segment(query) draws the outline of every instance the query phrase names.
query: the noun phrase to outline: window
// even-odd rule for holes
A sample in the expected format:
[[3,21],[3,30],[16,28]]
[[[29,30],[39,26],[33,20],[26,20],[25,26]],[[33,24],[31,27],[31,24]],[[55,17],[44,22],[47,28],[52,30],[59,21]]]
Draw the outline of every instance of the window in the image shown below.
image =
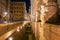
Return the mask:
[[21,12],[20,10],[19,13]]
[[13,13],[13,11],[9,11],[12,13]]
[[19,8],[17,7],[16,7],[17,9]]
[[23,14],[23,11],[22,12]]
[[16,11],[13,12],[16,13]]
[[18,14],[18,11],[17,12]]
[[10,9],[13,9],[13,7],[10,7]]

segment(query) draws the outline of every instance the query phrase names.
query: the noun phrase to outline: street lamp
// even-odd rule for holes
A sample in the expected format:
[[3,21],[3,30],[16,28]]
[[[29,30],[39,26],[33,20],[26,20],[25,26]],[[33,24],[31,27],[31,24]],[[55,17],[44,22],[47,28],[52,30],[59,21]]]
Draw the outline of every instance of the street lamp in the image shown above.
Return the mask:
[[6,17],[8,13],[7,12],[3,12],[3,17]]
[[18,25],[17,32],[21,31],[20,30],[20,27]]
[[8,13],[7,12],[3,12],[3,16],[6,16]]
[[11,38],[10,36],[8,40],[13,40],[12,36]]
[[8,22],[9,20],[9,16],[8,12],[3,12],[3,21],[7,22],[6,21]]

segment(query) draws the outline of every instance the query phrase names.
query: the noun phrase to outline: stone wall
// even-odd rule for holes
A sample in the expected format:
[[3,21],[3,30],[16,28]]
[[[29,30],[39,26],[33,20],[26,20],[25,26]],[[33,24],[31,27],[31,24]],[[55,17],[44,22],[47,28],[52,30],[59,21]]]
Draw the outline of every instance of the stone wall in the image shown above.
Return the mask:
[[44,31],[44,35],[46,39],[47,40],[60,40],[60,25],[56,25],[50,24],[45,24]]
[[35,32],[37,33],[36,36],[37,39],[40,40],[60,40],[60,25],[57,25],[45,23],[43,28],[42,26],[41,28],[41,22],[38,22],[37,24],[37,28]]

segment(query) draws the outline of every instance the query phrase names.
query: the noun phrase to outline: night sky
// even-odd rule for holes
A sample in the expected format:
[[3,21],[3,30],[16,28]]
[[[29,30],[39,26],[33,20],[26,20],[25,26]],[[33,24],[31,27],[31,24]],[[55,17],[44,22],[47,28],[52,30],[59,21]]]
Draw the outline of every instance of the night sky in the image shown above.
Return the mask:
[[10,0],[13,1],[24,2],[26,2],[26,7],[27,13],[30,5],[30,0]]

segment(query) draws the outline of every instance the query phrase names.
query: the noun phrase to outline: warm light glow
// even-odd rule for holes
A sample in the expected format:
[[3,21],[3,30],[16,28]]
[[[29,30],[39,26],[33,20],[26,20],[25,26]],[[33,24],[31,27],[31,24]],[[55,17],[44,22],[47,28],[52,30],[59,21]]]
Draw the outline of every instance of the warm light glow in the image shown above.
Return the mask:
[[6,15],[9,13],[5,12],[2,14]]
[[22,29],[22,25],[20,28]]
[[41,22],[41,26],[43,26],[45,21],[45,14],[46,16],[45,12],[49,10],[47,9],[46,8],[44,5],[41,5],[41,16],[40,14]]
[[36,22],[38,17],[38,12],[36,12]]
[[13,38],[11,37],[9,37],[9,40],[13,40]]
[[3,12],[3,17],[9,16],[8,15],[8,13],[7,12]]
[[45,7],[45,12],[48,12],[48,7]]
[[10,32],[6,35],[11,35],[13,33]]
[[41,5],[41,13],[44,13],[45,12],[45,8],[44,5]]
[[19,26],[17,29],[18,33],[20,30]]
[[31,21],[24,21],[23,25],[22,26],[22,27],[26,26],[24,25],[30,22]]
[[25,21],[23,24],[23,27],[26,23]]
[[46,10],[45,9],[44,5],[41,5],[41,21],[45,20],[44,19],[45,13],[45,11],[48,11]]

